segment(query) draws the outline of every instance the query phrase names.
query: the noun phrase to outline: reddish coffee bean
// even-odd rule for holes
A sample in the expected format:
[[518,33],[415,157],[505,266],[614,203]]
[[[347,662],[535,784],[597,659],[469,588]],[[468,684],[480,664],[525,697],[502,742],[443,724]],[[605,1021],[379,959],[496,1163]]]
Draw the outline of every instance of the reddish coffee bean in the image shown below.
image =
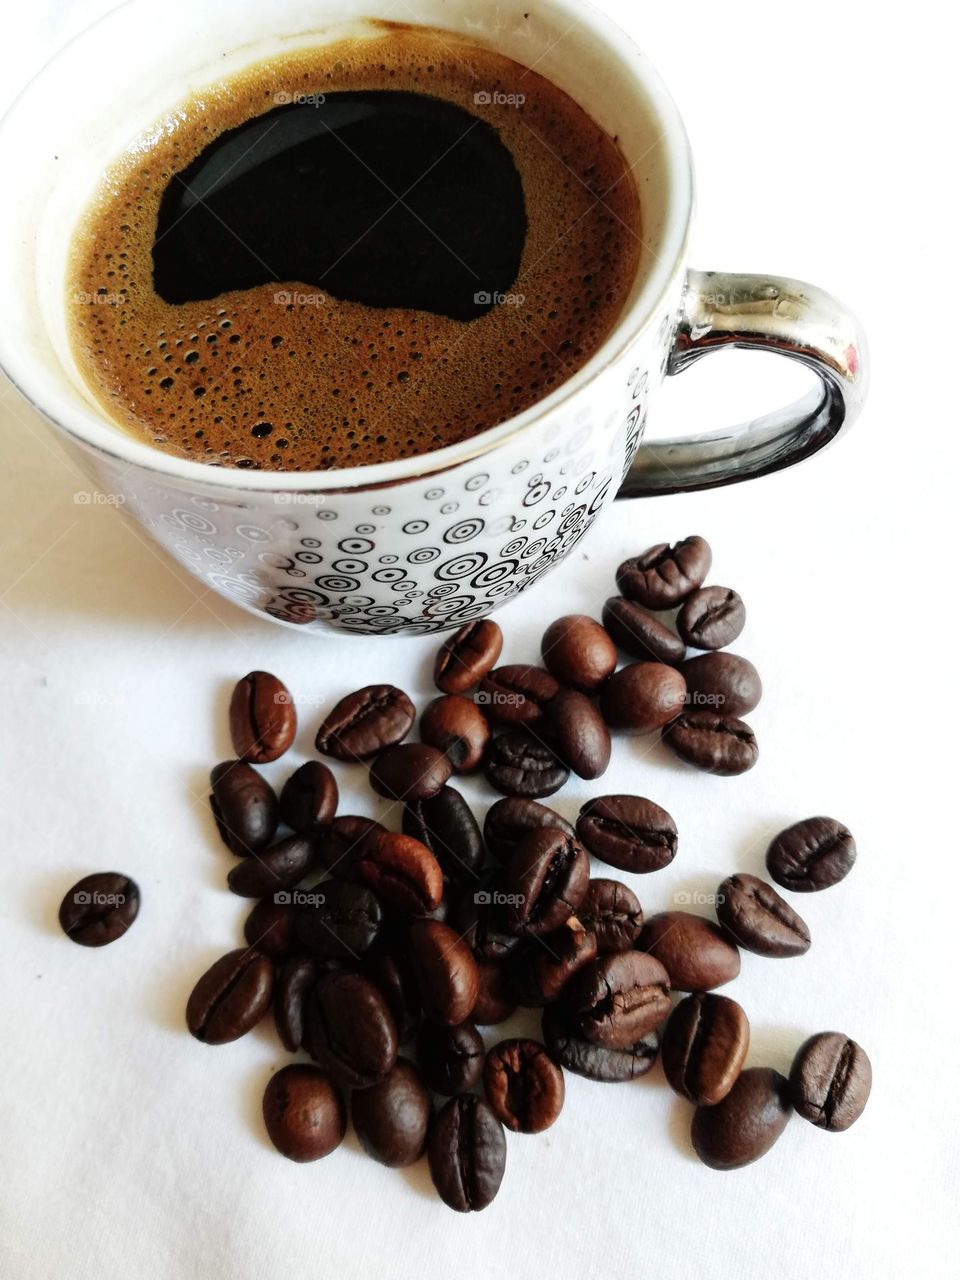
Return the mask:
[[65,934],[77,944],[89,947],[100,947],[115,941],[124,935],[137,916],[140,902],[139,888],[133,880],[121,873],[105,872],[88,875],[76,883],[63,898],[59,911],[59,923]]
[[472,1014],[475,1023],[484,1026],[499,1024],[513,1015],[518,1006],[509,981],[507,972],[503,964],[490,961],[478,961],[479,981],[478,993]]
[[439,864],[429,849],[419,841],[407,835],[386,831],[365,841],[358,865],[358,875],[387,904],[400,911],[419,916],[427,915],[438,907],[443,895],[443,875]]
[[586,615],[569,615],[552,622],[544,633],[541,643],[541,651],[545,667],[562,683],[582,692],[590,692],[597,689],[616,668],[617,658],[616,645],[600,624]]
[[563,1105],[565,1090],[562,1070],[551,1060],[544,1045],[535,1040],[518,1038],[501,1041],[488,1052],[484,1068],[484,1088],[488,1102],[500,1121],[511,1131],[530,1134],[542,1132],[556,1122]]
[[467,943],[448,925],[432,920],[416,920],[410,929],[410,953],[425,1016],[448,1027],[464,1021],[471,1015],[479,990],[479,974],[476,961]]
[[504,915],[506,926],[511,932],[539,936],[558,928],[575,912],[586,891],[589,878],[589,861],[584,850],[577,840],[556,829],[542,829],[527,836],[517,848],[508,866],[504,883],[507,899]]
[[477,770],[482,763],[491,736],[489,726],[481,709],[474,701],[458,695],[447,695],[433,700],[423,712],[420,722],[420,734],[422,741],[441,751],[450,761],[454,774],[464,774]]
[[686,645],[669,627],[639,605],[620,595],[607,600],[603,608],[602,619],[604,627],[618,646],[633,657],[646,661],[653,661],[674,665],[683,661],[686,651]]
[[227,877],[227,885],[231,892],[243,897],[262,898],[282,890],[293,888],[310,872],[315,860],[315,851],[311,838],[300,835],[292,835],[281,840],[257,855],[243,859],[234,866]]
[[750,726],[741,720],[705,711],[684,712],[666,728],[663,741],[683,761],[705,771],[721,776],[734,776],[746,772],[756,764],[759,754],[757,739]]
[[738,638],[745,624],[746,616],[744,604],[737,592],[721,586],[711,586],[697,590],[686,600],[677,617],[677,627],[682,638],[692,647],[703,650],[718,650],[732,643]]
[[253,671],[241,679],[234,688],[229,706],[229,721],[232,744],[237,757],[244,761],[261,764],[278,759],[292,744],[296,735],[297,717],[293,700],[286,686],[275,675],[262,671]]
[[667,911],[650,917],[645,924],[637,945],[643,951],[655,956],[667,970],[673,989],[683,991],[707,991],[733,980],[740,973],[740,958],[738,949],[727,938],[718,926],[705,918],[683,911]]
[[586,892],[578,908],[578,917],[583,927],[594,935],[599,953],[606,954],[629,950],[639,937],[643,924],[643,913],[639,900],[629,887],[613,879],[595,878],[589,881]]
[[742,1167],[758,1159],[770,1149],[782,1133],[790,1117],[788,1081],[776,1071],[766,1068],[751,1068],[741,1072],[732,1088],[718,1104],[696,1108],[691,1127],[691,1139],[695,1150],[703,1163],[716,1170],[728,1170]]
[[749,1048],[749,1025],[742,1007],[730,998],[710,993],[695,993],[681,1000],[671,1014],[663,1030],[661,1048],[664,1073],[674,1091],[698,1105],[715,1105],[730,1091],[739,1075]]
[[193,1036],[204,1043],[216,1045],[231,1042],[241,1037],[260,1021],[269,1007],[273,990],[273,967],[268,956],[252,948],[239,948],[221,957],[199,979],[188,1000],[186,1011],[187,1026]]
[[717,653],[702,653],[682,663],[680,668],[688,687],[687,709],[691,711],[711,711],[726,717],[740,718],[755,709],[762,697],[762,683],[756,668],[746,659],[730,652]]
[[647,608],[655,610],[668,610],[679,604],[704,582],[712,562],[711,550],[705,539],[693,535],[674,545],[658,544],[648,549],[640,555],[624,561],[617,570],[617,584],[623,595]]
[[436,795],[448,781],[452,772],[451,762],[443,753],[430,745],[414,743],[391,747],[379,754],[370,767],[370,784],[378,794],[390,798],[409,801],[422,800]]
[[866,1053],[856,1042],[839,1033],[823,1032],[808,1039],[797,1052],[789,1078],[791,1100],[798,1114],[818,1127],[831,1132],[847,1130],[859,1117],[865,1108],[872,1087],[872,1068]]
[[618,869],[636,873],[647,873],[661,869],[673,860],[679,844],[676,823],[667,811],[646,798],[627,795],[608,795],[589,800],[582,807],[576,828],[578,837],[592,855]]
[[284,1046],[291,1052],[295,1052],[302,1046],[304,1032],[304,1004],[307,992],[314,984],[318,975],[318,964],[311,956],[293,956],[284,963],[277,974],[273,1002],[274,1020],[279,1037]]
[[462,693],[471,688],[495,666],[502,650],[503,636],[498,624],[490,620],[481,620],[466,624],[444,643],[437,656],[434,671],[434,679],[437,686],[443,692],[453,694]]
[[280,818],[296,833],[314,833],[328,826],[334,819],[339,797],[336,780],[331,770],[320,761],[308,761],[295,771],[285,783],[280,794],[279,807]]
[[346,1112],[341,1095],[329,1077],[316,1068],[305,1064],[291,1064],[276,1072],[266,1086],[263,1101],[264,1123],[271,1141],[281,1154],[296,1162],[309,1162],[326,1156],[340,1144],[346,1131]]
[[607,681],[601,693],[600,706],[604,719],[611,728],[646,734],[660,729],[678,716],[684,708],[687,690],[683,676],[674,668],[662,663],[639,662],[623,668]]
[[611,751],[611,739],[606,723],[592,701],[584,694],[571,689],[563,689],[545,706],[540,730],[562,762],[581,778],[592,780],[604,773],[609,763]]
[[535,724],[541,718],[544,706],[559,692],[560,686],[556,679],[547,671],[535,666],[514,664],[496,668],[481,680],[476,702],[486,714],[506,724],[525,725]]
[[371,685],[348,695],[339,701],[320,726],[316,740],[316,749],[322,754],[346,761],[366,760],[383,750],[402,741],[414,723],[415,709],[408,696],[392,685]]
[[508,862],[515,848],[530,831],[550,827],[557,828],[572,837],[575,833],[573,826],[553,810],[532,800],[517,796],[510,796],[497,801],[488,809],[484,822],[483,836],[488,849],[495,859],[504,864]]
[[239,856],[259,853],[272,842],[278,822],[278,805],[276,796],[270,784],[248,764],[239,760],[221,762],[210,771],[211,791],[210,804],[220,836],[231,852]]
[[570,1020],[570,1028],[589,1042],[609,1048],[620,1049],[636,1046],[645,1035],[659,1026],[670,1013],[670,981],[666,970],[655,957],[635,950],[600,957],[580,970],[565,988],[561,1003]]
[[415,1066],[401,1057],[386,1077],[369,1088],[353,1092],[351,1100],[351,1115],[357,1135],[366,1153],[388,1167],[406,1167],[416,1162],[424,1152],[432,1113],[431,1099]]

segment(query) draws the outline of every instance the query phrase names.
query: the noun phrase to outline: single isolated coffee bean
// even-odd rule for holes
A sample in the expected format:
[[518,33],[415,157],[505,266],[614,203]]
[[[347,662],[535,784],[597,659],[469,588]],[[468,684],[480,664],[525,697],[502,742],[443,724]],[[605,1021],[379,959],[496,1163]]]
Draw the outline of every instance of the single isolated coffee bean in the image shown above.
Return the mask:
[[508,862],[515,848],[530,831],[553,827],[572,837],[575,833],[573,826],[553,810],[535,801],[517,797],[507,797],[495,802],[488,810],[484,821],[483,836],[489,851],[496,860],[503,864]]
[[307,994],[316,982],[318,974],[317,964],[312,957],[300,955],[290,958],[282,965],[277,974],[273,999],[273,1014],[278,1035],[285,1048],[294,1053],[302,1046],[304,1033],[304,1007]]
[[410,730],[415,720],[415,708],[405,692],[391,685],[370,685],[342,698],[321,724],[316,739],[316,748],[320,753],[344,761],[365,761],[383,750],[402,741]]
[[443,644],[437,656],[434,671],[434,681],[438,688],[445,693],[456,694],[462,693],[476,685],[481,678],[494,668],[502,650],[503,637],[501,629],[497,623],[490,620],[481,620],[467,623]]
[[853,836],[842,823],[827,817],[814,817],[799,822],[781,832],[769,846],[766,857],[767,869],[778,885],[795,892],[813,892],[833,886],[843,880],[853,867],[857,851]]
[[658,1027],[670,1013],[670,981],[666,968],[654,957],[639,951],[628,951],[600,957],[577,973],[565,989],[561,1003],[571,1018],[571,1025],[578,1034],[593,1043],[616,1049],[634,1046],[649,1032]]
[[746,619],[745,606],[739,594],[731,589],[719,586],[710,586],[699,589],[686,599],[677,617],[677,628],[684,641],[692,647],[703,650],[718,650],[734,642],[742,632]]
[[592,855],[618,869],[636,873],[647,873],[662,869],[674,859],[678,845],[678,834],[675,822],[668,812],[647,798],[627,795],[610,795],[595,798],[586,802],[581,809],[576,828],[578,837]]
[[58,919],[65,934],[74,942],[87,947],[98,947],[108,945],[124,935],[137,916],[140,902],[139,888],[133,880],[121,873],[113,872],[101,872],[82,877],[67,893],[60,904]]
[[477,997],[479,982],[477,964],[469,946],[450,926],[437,921],[427,919],[415,921],[410,930],[410,952],[424,1014],[435,1021],[448,1026],[462,1022],[470,1017]]
[[483,1070],[485,1051],[482,1038],[473,1023],[466,1021],[452,1026],[446,1026],[430,1022],[423,1022],[417,1037],[417,1055],[424,1081],[435,1092],[448,1096],[469,1092],[479,1081]]
[[445,695],[430,702],[422,714],[420,722],[420,734],[422,741],[442,752],[449,760],[454,774],[464,774],[474,772],[481,766],[491,735],[484,713],[475,701],[458,695]]
[[549,1005],[544,1009],[542,1027],[545,1042],[554,1061],[567,1070],[591,1080],[612,1083],[628,1081],[646,1074],[656,1061],[660,1037],[656,1030],[647,1033],[634,1045],[616,1049],[596,1044],[586,1039],[574,1029],[571,1017],[561,1003]]
[[599,954],[607,954],[629,950],[637,940],[643,927],[643,913],[639,900],[629,887],[615,880],[603,878],[594,878],[589,881],[586,892],[578,907],[578,918],[583,926],[595,935]]
[[488,1102],[500,1121],[511,1131],[530,1134],[542,1132],[555,1122],[563,1106],[565,1090],[562,1070],[551,1059],[544,1045],[536,1040],[517,1038],[500,1041],[487,1054],[484,1069],[484,1089]]
[[248,764],[239,760],[220,762],[210,771],[211,789],[210,804],[220,836],[231,852],[239,856],[259,853],[272,842],[278,823],[279,815],[277,798],[270,784]]
[[666,730],[663,740],[683,762],[719,776],[734,776],[746,772],[755,765],[759,754],[757,740],[751,728],[741,720],[706,711],[683,712]]
[[589,880],[589,861],[585,851],[576,839],[554,829],[542,829],[527,836],[514,852],[506,872],[505,887],[507,898],[504,915],[506,926],[510,932],[539,936],[558,928],[575,912],[586,891]]
[[309,1162],[326,1156],[342,1142],[346,1128],[346,1112],[342,1097],[331,1079],[318,1068],[305,1064],[291,1064],[277,1071],[267,1084],[263,1099],[264,1123],[271,1141],[281,1154],[296,1162]]
[[332,771],[320,761],[308,761],[297,769],[285,783],[280,794],[279,807],[280,818],[295,832],[302,834],[313,834],[326,827],[333,821],[339,798],[337,783]]
[[740,971],[739,951],[712,921],[685,911],[668,911],[651,916],[645,924],[637,944],[641,951],[650,953],[661,962],[669,974],[672,987],[676,990],[689,992],[710,990],[736,978]]
[[544,743],[523,731],[513,731],[494,738],[489,749],[485,772],[487,779],[493,787],[504,795],[535,799],[551,795],[565,785],[569,777],[569,770]]
[[751,1068],[742,1071],[731,1089],[716,1105],[697,1106],[691,1125],[691,1140],[697,1154],[703,1163],[714,1169],[725,1170],[740,1168],[760,1158],[771,1148],[783,1131],[790,1117],[788,1082],[781,1074],[769,1068]]
[[420,1024],[422,1016],[415,975],[404,945],[387,945],[379,942],[364,955],[364,973],[384,995],[396,1023],[399,1042],[404,1043],[412,1037]]
[[378,755],[370,767],[370,784],[377,793],[388,798],[409,801],[426,799],[437,794],[448,781],[453,771],[450,760],[434,747],[425,744],[413,743],[390,747]]
[[252,671],[237,683],[232,693],[229,710],[229,721],[232,744],[238,758],[245,761],[262,764],[278,759],[292,744],[296,735],[297,719],[294,703],[288,688],[275,676],[265,671]]
[[399,911],[418,916],[428,915],[438,907],[443,895],[443,876],[439,863],[426,845],[408,835],[386,831],[365,842],[358,866],[359,877],[369,885],[382,901]]
[[252,948],[239,948],[221,957],[199,979],[188,1000],[186,1012],[187,1027],[194,1037],[206,1044],[223,1044],[240,1038],[261,1020],[270,1005],[273,989],[273,966],[268,956]]
[[368,979],[347,969],[322,974],[306,1002],[305,1046],[321,1068],[326,1071],[344,1088],[363,1089],[372,1086],[387,1075],[397,1060],[398,1040],[396,1025],[384,996]]
[[438,1193],[448,1206],[459,1212],[483,1210],[495,1197],[501,1184],[506,1161],[506,1142],[501,1124],[488,1104],[475,1094],[463,1094],[449,1100],[439,1113],[428,1140],[428,1159],[431,1176]]
[[741,1071],[749,1046],[749,1025],[745,1012],[738,1003],[724,996],[700,992],[685,997],[671,1013],[663,1030],[661,1049],[664,1074],[674,1091],[698,1105],[714,1105],[729,1093]]
[[294,887],[310,872],[315,860],[315,852],[312,840],[308,836],[294,835],[280,840],[259,854],[243,859],[233,867],[227,877],[227,885],[231,892],[243,897],[261,898],[276,892]]
[[388,830],[380,823],[370,818],[354,815],[340,815],[314,837],[318,863],[332,875],[339,879],[352,880],[358,878],[358,866],[366,843],[384,833]]
[[597,958],[598,953],[597,936],[585,927],[577,916],[571,916],[564,924],[531,947],[523,948],[509,958],[508,965],[511,984],[519,1003],[530,1008],[541,1007],[559,998],[572,976]]
[[656,610],[669,610],[678,605],[705,581],[712,562],[711,549],[705,540],[698,536],[691,536],[674,545],[658,544],[648,549],[640,555],[624,561],[617,570],[617,585],[622,594],[646,608]]
[[370,1087],[353,1093],[351,1100],[351,1115],[357,1135],[366,1153],[388,1167],[406,1167],[416,1162],[424,1152],[432,1113],[431,1099],[415,1066],[406,1059],[400,1057],[385,1079]]
[[544,665],[560,683],[585,693],[597,690],[616,668],[617,653],[615,644],[603,627],[591,617],[584,615],[568,615],[553,621],[543,634],[541,648]]
[[737,874],[728,878],[718,888],[716,912],[721,925],[734,942],[753,953],[773,958],[791,957],[804,954],[809,948],[811,940],[808,926],[793,909],[768,883],[753,875]]
[[753,664],[743,657],[727,652],[706,652],[698,655],[682,663],[680,669],[688,688],[687,709],[691,711],[711,711],[726,717],[740,718],[754,710],[762,698],[762,684],[759,674]]
[[583,693],[570,689],[562,689],[545,707],[540,730],[564,765],[580,777],[589,780],[594,779],[604,773],[609,763],[611,751],[610,733],[603,718],[592,701]]
[[293,932],[300,945],[316,957],[323,959],[346,960],[354,959],[366,952],[378,938],[383,922],[383,910],[378,896],[367,886],[345,881],[327,881],[310,892],[304,894],[293,910]]
[[675,665],[683,661],[686,651],[686,645],[667,625],[636,603],[620,595],[608,599],[603,607],[602,618],[603,626],[618,646],[631,656],[646,661],[652,661]]
[[791,1100],[798,1114],[818,1127],[834,1133],[846,1130],[859,1118],[865,1108],[872,1086],[872,1068],[868,1056],[856,1042],[839,1033],[825,1032],[813,1036],[802,1045],[794,1060],[789,1079]]
[[478,961],[479,983],[478,993],[472,1015],[477,1025],[487,1026],[496,1025],[505,1021],[516,1012],[517,1004],[505,965],[500,963],[489,961]]
[[484,854],[483,841],[479,827],[469,806],[461,794],[451,786],[444,786],[432,797],[407,803],[402,818],[402,826],[404,833],[419,840],[433,852],[445,876],[452,882],[475,879],[483,862]]
[[601,693],[600,709],[607,724],[612,728],[643,734],[655,732],[668,724],[684,710],[687,689],[683,676],[674,668],[662,663],[638,662],[623,668],[608,679]]
[[541,718],[544,705],[559,692],[560,684],[549,672],[536,666],[513,664],[496,668],[483,678],[475,698],[484,713],[506,724],[534,724]]

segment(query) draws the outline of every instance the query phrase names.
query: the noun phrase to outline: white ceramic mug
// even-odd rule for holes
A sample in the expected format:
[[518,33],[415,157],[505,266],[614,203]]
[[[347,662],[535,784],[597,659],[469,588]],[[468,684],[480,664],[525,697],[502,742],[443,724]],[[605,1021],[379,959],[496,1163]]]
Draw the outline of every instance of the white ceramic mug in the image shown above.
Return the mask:
[[[20,390],[61,433],[94,482],[200,580],[239,604],[288,624],[364,634],[420,633],[460,626],[525,590],[565,557],[617,494],[626,497],[719,485],[763,474],[806,458],[834,438],[859,410],[867,384],[864,335],[848,310],[821,290],[789,279],[689,271],[686,260],[693,199],[691,153],[677,110],[649,62],[613,23],[578,0],[417,0],[416,11],[386,0],[165,0],[160,21],[154,0],[131,0],[69,44],[29,85],[0,125],[0,167],[10,184],[0,208],[0,363]],[[305,474],[222,469],[159,452],[107,420],[81,379],[67,343],[66,261],[71,234],[101,175],[133,139],[187,95],[266,57],[352,35],[382,35],[371,19],[410,21],[458,33],[532,67],[571,96],[620,143],[642,196],[644,245],[640,267],[622,315],[600,350],[573,376],[529,410],[473,438],[421,456],[350,469]],[[642,444],[649,403],[664,378],[710,350],[730,344],[780,351],[816,370],[818,389],[792,407],[728,431],[650,445]]]

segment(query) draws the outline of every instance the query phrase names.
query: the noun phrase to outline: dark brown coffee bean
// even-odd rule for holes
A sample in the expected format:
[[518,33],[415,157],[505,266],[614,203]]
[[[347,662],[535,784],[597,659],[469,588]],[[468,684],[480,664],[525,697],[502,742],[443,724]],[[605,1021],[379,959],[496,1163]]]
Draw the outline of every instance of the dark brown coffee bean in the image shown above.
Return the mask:
[[487,847],[495,859],[504,864],[508,862],[515,848],[530,831],[550,827],[558,829],[572,837],[575,833],[573,827],[555,811],[533,800],[528,800],[521,797],[507,797],[494,803],[487,812],[484,823],[483,834]]
[[194,1037],[207,1044],[223,1044],[240,1038],[261,1020],[270,1005],[273,988],[273,967],[268,956],[252,948],[239,948],[221,957],[199,979],[188,1000],[186,1014],[187,1027]]
[[489,961],[478,961],[479,983],[478,993],[472,1015],[476,1024],[484,1026],[495,1025],[505,1021],[515,1013],[517,1008],[517,1001],[513,993],[505,966],[501,963]]
[[623,595],[649,609],[668,610],[679,604],[704,582],[712,562],[711,549],[705,540],[698,536],[691,536],[674,545],[658,544],[649,548],[640,555],[624,561],[617,570],[617,585]]
[[745,624],[746,616],[744,604],[737,592],[721,586],[711,586],[697,590],[686,600],[677,617],[678,631],[685,642],[692,647],[703,650],[718,650],[734,642],[741,633]]
[[586,615],[569,615],[556,619],[544,632],[541,643],[541,651],[545,666],[559,682],[582,692],[590,692],[597,689],[616,668],[617,656],[615,643],[600,624]]
[[124,935],[137,916],[140,902],[139,888],[133,880],[121,873],[105,872],[90,874],[78,881],[64,896],[59,909],[59,923],[64,932],[72,941],[87,947],[100,947],[113,942]]
[[377,756],[370,767],[370,783],[376,793],[389,798],[410,801],[433,797],[448,781],[452,772],[451,761],[434,747],[424,744],[413,743],[390,747]]
[[342,1097],[331,1079],[321,1071],[307,1064],[292,1064],[281,1069],[272,1076],[265,1089],[263,1101],[264,1123],[271,1141],[281,1154],[297,1162],[309,1162],[326,1156],[342,1142],[346,1128],[346,1112]]
[[775,958],[797,956],[805,953],[810,947],[810,932],[804,921],[770,885],[758,877],[747,874],[739,874],[730,877],[720,885],[717,897],[717,916],[724,929],[738,945],[756,954]]
[[530,1134],[542,1132],[556,1122],[563,1105],[565,1089],[562,1070],[551,1060],[544,1045],[535,1040],[517,1038],[500,1041],[487,1054],[484,1069],[484,1088],[488,1102],[500,1121],[511,1131]]
[[210,775],[212,791],[210,805],[221,837],[231,852],[239,856],[262,852],[273,839],[278,822],[278,805],[275,793],[269,783],[248,764],[238,760],[221,762],[213,768]]
[[483,842],[478,824],[462,795],[452,787],[446,786],[430,798],[409,802],[405,807],[402,820],[403,831],[422,842],[433,852],[445,876],[452,881],[475,881],[484,857]]
[[432,1113],[431,1099],[415,1066],[401,1057],[387,1076],[372,1087],[352,1093],[351,1114],[357,1135],[366,1153],[388,1167],[406,1167],[416,1162],[424,1152]]
[[562,787],[569,778],[569,771],[545,744],[523,731],[514,731],[494,738],[489,749],[485,772],[487,779],[495,789],[506,795],[533,799],[551,795]]
[[473,1023],[466,1021],[452,1026],[445,1026],[430,1022],[423,1023],[417,1035],[417,1055],[424,1081],[435,1092],[448,1096],[467,1092],[479,1082],[483,1070],[485,1051],[482,1038]]
[[643,913],[639,900],[629,887],[612,879],[596,878],[590,880],[585,894],[578,908],[578,917],[584,928],[596,935],[598,953],[606,954],[629,950],[639,936],[643,925]]
[[387,1001],[397,1027],[399,1043],[403,1043],[411,1038],[420,1024],[422,1016],[415,975],[404,945],[387,946],[379,942],[364,955],[364,973],[379,989]]
[[535,724],[541,717],[544,705],[559,692],[560,685],[550,673],[536,666],[514,664],[496,668],[481,680],[475,700],[487,715],[507,724]]
[[359,877],[369,885],[383,902],[399,911],[418,916],[426,916],[438,907],[443,895],[443,876],[439,863],[427,847],[412,836],[386,831],[365,841],[358,867]]
[[766,857],[767,869],[778,885],[795,892],[813,892],[833,886],[843,880],[853,867],[857,851],[853,836],[845,826],[834,819],[826,817],[814,817],[799,822],[781,832],[769,846]]
[[465,1021],[471,1015],[478,991],[479,977],[476,961],[467,943],[448,925],[432,920],[418,920],[413,923],[410,932],[410,951],[425,1016],[445,1025],[452,1025]]
[[296,885],[310,872],[315,859],[314,847],[310,838],[300,835],[293,835],[279,841],[259,854],[243,859],[234,866],[227,877],[228,888],[234,893],[242,897],[261,898]]
[[551,1056],[562,1067],[576,1074],[598,1082],[622,1082],[637,1078],[647,1073],[656,1061],[660,1037],[656,1030],[649,1032],[634,1045],[619,1049],[615,1049],[592,1043],[576,1032],[569,1014],[561,1004],[551,1004],[544,1009],[542,1025],[544,1038]]
[[740,972],[740,952],[712,921],[685,911],[669,911],[653,915],[646,921],[637,945],[639,949],[656,957],[667,970],[673,989],[681,991],[707,991],[733,980]]
[[776,1071],[766,1068],[750,1068],[742,1072],[731,1089],[717,1105],[697,1107],[690,1127],[692,1144],[702,1162],[715,1170],[726,1170],[740,1168],[758,1159],[770,1149],[782,1133],[790,1117],[787,1080]]
[[290,1052],[295,1052],[302,1046],[304,1031],[304,1005],[308,991],[315,983],[318,973],[317,964],[311,956],[292,956],[282,966],[277,974],[273,999],[274,1020],[280,1040]]
[[359,862],[367,842],[385,832],[387,828],[370,818],[353,815],[341,815],[333,820],[331,824],[316,835],[315,846],[318,863],[338,879],[352,880],[357,878]]
[[661,1048],[664,1073],[674,1091],[698,1105],[715,1105],[731,1090],[739,1074],[749,1047],[749,1023],[741,1006],[727,997],[708,993],[695,993],[681,1000],[671,1014],[663,1030]]
[[420,734],[422,741],[441,751],[450,761],[454,774],[474,773],[481,765],[491,736],[489,726],[483,712],[476,702],[458,695],[445,695],[429,703],[420,718]]
[[520,1004],[531,1008],[541,1007],[559,998],[572,976],[598,957],[598,947],[596,935],[585,927],[577,916],[571,916],[562,926],[539,940],[534,946],[522,949],[508,960],[512,985]]
[[481,1211],[494,1199],[502,1181],[506,1156],[506,1144],[502,1127],[489,1105],[475,1094],[465,1094],[451,1099],[439,1113],[428,1140],[428,1159],[432,1180],[443,1201],[458,1212]]
[[346,960],[355,959],[368,950],[378,938],[383,922],[383,910],[377,895],[364,885],[341,881],[327,881],[308,892],[296,891],[290,895],[293,909],[293,932],[300,945],[315,956],[324,959]]
[[[253,907],[244,924],[244,937],[249,945],[275,960],[287,959],[294,947],[293,923],[294,913],[292,905],[286,901],[278,901],[272,896],[263,899]],[[285,899],[292,895],[283,890],[276,898]]]
[[664,742],[685,762],[703,770],[721,776],[732,776],[744,773],[755,765],[759,754],[757,740],[751,728],[744,721],[705,711],[684,712],[665,731]]
[[683,676],[674,668],[662,663],[638,662],[621,669],[608,680],[601,693],[600,706],[604,719],[612,728],[645,734],[658,730],[678,716],[684,707],[687,691]]
[[872,1069],[868,1056],[856,1042],[839,1033],[823,1032],[808,1039],[798,1051],[793,1063],[789,1079],[791,1100],[798,1114],[818,1127],[834,1133],[846,1130],[859,1118],[865,1107],[872,1087]]
[[336,780],[331,770],[320,761],[309,761],[296,770],[282,787],[279,803],[280,818],[295,832],[312,834],[328,826],[334,819],[339,797]]
[[562,1005],[572,1020],[571,1024],[576,1033],[593,1043],[613,1048],[627,1048],[635,1045],[649,1032],[659,1026],[670,1013],[670,982],[666,969],[653,956],[637,951],[629,951],[600,957],[577,973],[563,993]]
[[620,648],[633,657],[646,661],[652,661],[675,665],[684,659],[686,648],[683,642],[668,626],[634,602],[619,595],[608,599],[603,607],[602,620],[605,629]]
[[316,748],[320,753],[345,761],[365,760],[404,739],[414,723],[415,709],[408,696],[392,685],[371,685],[356,691],[340,700],[322,723],[316,737]]
[[563,689],[546,705],[539,730],[563,763],[581,778],[593,779],[604,773],[609,763],[611,751],[610,733],[603,718],[593,703],[585,694],[572,690]]
[[521,940],[519,936],[506,932],[503,915],[507,900],[504,871],[499,869],[496,873],[484,875],[479,883],[470,881],[451,900],[450,923],[458,935],[462,937],[478,960],[499,963],[519,947]]
[[229,710],[229,721],[232,744],[238,758],[244,761],[261,764],[276,760],[292,745],[296,734],[297,718],[293,699],[285,685],[275,675],[262,671],[253,671],[240,680],[233,690]]
[[345,969],[322,974],[306,1002],[305,1046],[321,1068],[329,1073],[343,1088],[362,1089],[372,1086],[388,1074],[397,1059],[398,1037],[395,1023],[385,998],[372,982],[358,974]]
[[728,717],[740,718],[755,709],[762,697],[762,683],[756,668],[746,659],[731,653],[702,653],[682,663],[680,669],[688,688],[687,709],[691,711],[705,711]]
[[627,795],[609,795],[589,800],[583,805],[577,823],[577,835],[591,854],[610,865],[629,872],[646,873],[662,869],[672,861],[677,851],[678,837],[676,825],[669,813],[648,799]]
[[482,620],[467,623],[443,644],[437,656],[434,671],[434,682],[445,693],[462,693],[471,688],[495,666],[502,650],[503,636],[498,624],[490,620]]
[[544,829],[530,833],[516,849],[507,869],[504,884],[508,900],[504,912],[505,925],[511,932],[539,936],[558,928],[575,912],[586,890],[589,879],[589,861],[585,851],[576,839],[554,829]]

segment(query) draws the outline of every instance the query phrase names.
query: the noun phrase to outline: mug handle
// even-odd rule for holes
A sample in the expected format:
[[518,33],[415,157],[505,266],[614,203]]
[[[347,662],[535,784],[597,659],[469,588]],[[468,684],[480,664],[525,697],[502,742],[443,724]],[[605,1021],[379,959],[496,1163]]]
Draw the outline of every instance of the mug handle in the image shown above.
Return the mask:
[[866,395],[868,358],[864,334],[855,316],[833,296],[814,286],[785,277],[690,270],[687,276],[678,326],[666,373],[677,374],[707,353],[730,346],[776,352],[803,363],[818,374],[820,385],[790,406],[730,429],[640,445],[620,490],[619,497],[651,496],[719,486],[770,473],[807,458],[837,437],[855,418]]

